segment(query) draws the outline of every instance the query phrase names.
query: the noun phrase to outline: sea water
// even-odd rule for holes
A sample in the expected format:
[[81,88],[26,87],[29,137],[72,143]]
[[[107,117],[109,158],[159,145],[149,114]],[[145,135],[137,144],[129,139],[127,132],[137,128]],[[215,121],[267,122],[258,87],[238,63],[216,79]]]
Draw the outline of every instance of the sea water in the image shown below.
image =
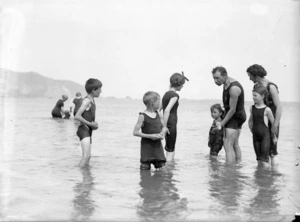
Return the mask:
[[[89,220],[94,221],[292,221],[296,212],[300,212],[300,166],[296,163],[300,163],[300,136],[299,117],[300,103],[283,103],[283,110],[278,147],[278,166],[263,169],[258,167],[252,143],[252,136],[246,122],[239,139],[242,152],[242,162],[232,165],[226,165],[224,148],[220,151],[217,161],[209,159],[208,134],[212,121],[209,107],[217,101],[192,101],[181,99],[178,111],[178,132],[175,161],[169,164],[161,171],[139,171],[140,149],[140,138],[133,136],[132,132],[138,118],[138,112],[145,110],[142,101],[129,99],[96,98],[97,110],[96,120],[100,128],[93,132],[91,167],[82,169],[77,166],[81,157],[80,143],[76,133],[78,122],[73,119],[52,119],[51,111],[56,102],[57,98],[1,98],[0,123],[1,141],[0,158],[0,220],[5,221],[75,221]],[[248,102],[245,107],[249,118],[249,108],[252,103]]]

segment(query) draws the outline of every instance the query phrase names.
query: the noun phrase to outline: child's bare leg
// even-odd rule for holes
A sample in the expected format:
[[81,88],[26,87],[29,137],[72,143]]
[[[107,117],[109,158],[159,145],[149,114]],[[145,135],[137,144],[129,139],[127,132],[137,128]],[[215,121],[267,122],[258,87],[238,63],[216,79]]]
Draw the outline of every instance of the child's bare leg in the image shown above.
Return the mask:
[[82,167],[83,167],[87,165],[88,165],[91,155],[91,150],[90,137],[87,137],[81,140],[82,155],[82,158],[80,162],[79,161],[79,166]]
[[173,161],[174,159],[175,151],[171,152],[166,151],[166,157],[167,161]]

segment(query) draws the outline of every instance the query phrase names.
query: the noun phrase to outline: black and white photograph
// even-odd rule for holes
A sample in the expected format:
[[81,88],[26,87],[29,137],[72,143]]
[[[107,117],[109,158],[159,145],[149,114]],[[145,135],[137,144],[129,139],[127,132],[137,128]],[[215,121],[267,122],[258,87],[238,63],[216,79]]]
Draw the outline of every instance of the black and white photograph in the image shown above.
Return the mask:
[[300,222],[300,25],[300,0],[45,0],[0,0],[0,221],[187,221],[213,222],[218,221],[267,221]]

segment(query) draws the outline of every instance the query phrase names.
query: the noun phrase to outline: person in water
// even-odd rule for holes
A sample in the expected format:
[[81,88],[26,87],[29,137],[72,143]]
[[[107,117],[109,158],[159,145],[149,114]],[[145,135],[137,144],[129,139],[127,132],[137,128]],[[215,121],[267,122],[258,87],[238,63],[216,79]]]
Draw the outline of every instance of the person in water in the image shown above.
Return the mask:
[[224,147],[226,154],[226,161],[229,163],[233,163],[241,160],[241,150],[239,144],[239,138],[241,131],[242,126],[246,119],[246,114],[244,106],[244,91],[242,85],[238,81],[231,77],[227,75],[227,72],[225,68],[221,66],[217,66],[212,70],[212,74],[215,84],[219,86],[223,86],[223,104],[225,111],[224,117],[222,121],[216,124],[220,131],[223,127],[225,128]]
[[66,95],[62,95],[62,98],[58,100],[55,106],[52,111],[52,113],[51,113],[53,118],[63,118],[65,116],[64,103],[68,98],[68,96]]
[[212,118],[214,119],[211,127],[209,131],[209,138],[208,145],[210,149],[210,156],[213,157],[217,157],[219,152],[222,148],[223,144],[223,129],[221,130],[217,129],[217,122],[219,122],[219,124],[222,120],[222,116],[224,112],[220,104],[215,104],[210,107],[210,109]]
[[97,79],[88,79],[85,85],[85,88],[88,95],[83,99],[82,103],[75,116],[76,120],[80,121],[80,125],[78,127],[77,134],[81,142],[82,153],[82,157],[80,161],[79,166],[83,167],[89,164],[91,156],[92,133],[94,130],[98,129],[98,124],[95,120],[96,109],[96,105],[94,99],[95,97],[99,97],[102,89],[102,82]]
[[[265,103],[272,111],[274,118],[274,123],[271,127],[269,123],[269,127],[271,130],[271,134],[275,133],[277,140],[279,136],[279,133],[280,123],[282,112],[282,105],[280,100],[278,88],[276,84],[271,81],[267,79],[266,80],[267,72],[262,65],[254,64],[247,68],[247,73],[250,79],[254,84],[254,88],[255,87],[262,85],[267,89],[267,93],[265,96]],[[271,142],[270,147],[271,164],[275,164],[275,158],[278,154],[277,147],[277,142],[276,144]]]
[[264,99],[267,94],[267,90],[264,86],[260,85],[253,89],[253,99],[255,104],[250,108],[250,117],[248,121],[249,127],[253,135],[253,144],[256,156],[256,160],[264,165],[269,163],[270,147],[271,143],[277,144],[277,138],[275,133],[271,134],[269,127],[269,121],[273,127],[274,123],[274,117],[272,112],[270,108],[265,105]]
[[178,120],[177,111],[179,104],[179,96],[177,92],[181,90],[186,80],[189,81],[184,75],[183,71],[182,74],[178,73],[174,73],[170,78],[170,86],[169,90],[165,93],[162,99],[163,119],[163,125],[167,133],[165,138],[166,142],[165,146],[166,154],[167,161],[171,161],[174,159],[177,134],[177,122]]
[[143,99],[146,109],[144,112],[139,113],[139,117],[133,131],[133,135],[136,136],[141,137],[140,160],[141,165],[140,166],[141,170],[151,170],[151,164],[153,164],[156,169],[158,169],[164,166],[166,161],[161,141],[164,137],[164,132],[162,131],[163,127],[162,119],[158,110],[160,106],[160,97],[158,93],[151,91],[149,91],[144,94]]
[[[72,101],[72,105],[70,109],[71,114],[72,112],[72,108],[73,110],[73,112],[74,118],[78,110],[81,105],[83,100],[82,96],[80,92],[78,92],[77,91],[76,96]],[[73,108],[74,106],[74,110]]]

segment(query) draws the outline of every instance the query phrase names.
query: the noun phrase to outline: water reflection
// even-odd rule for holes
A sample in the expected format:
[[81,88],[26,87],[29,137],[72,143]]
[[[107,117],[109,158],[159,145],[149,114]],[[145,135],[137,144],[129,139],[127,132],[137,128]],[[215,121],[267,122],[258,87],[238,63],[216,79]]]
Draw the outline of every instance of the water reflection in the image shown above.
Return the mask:
[[249,209],[247,209],[247,212],[254,217],[258,215],[257,219],[269,217],[273,217],[275,215],[279,215],[278,209],[279,205],[278,200],[279,202],[278,194],[280,186],[278,182],[281,177],[276,168],[265,168],[258,165],[254,173],[254,186],[256,186],[257,191],[255,196],[250,200]]
[[93,181],[94,179],[91,173],[91,168],[92,167],[88,166],[87,167],[81,168],[80,169],[82,176],[82,182],[77,183],[73,188],[75,196],[73,202],[73,208],[72,219],[78,221],[88,220],[92,215],[94,212],[96,207],[95,202],[91,197],[90,193],[93,189]]
[[170,221],[174,220],[178,221],[182,217],[183,213],[187,211],[187,202],[186,198],[180,198],[176,184],[177,181],[173,179],[173,173],[176,169],[175,170],[176,164],[168,164],[163,170],[157,171],[149,171],[145,170],[140,172],[140,185],[141,189],[139,193],[141,199],[141,203],[138,207],[137,211],[142,220],[147,221],[162,221],[166,220]]
[[211,205],[210,210],[212,215],[218,215],[223,217],[225,215],[236,215],[239,208],[239,202],[241,194],[243,187],[242,177],[240,171],[240,166],[236,165],[232,165],[224,163],[224,164],[215,159],[210,159],[209,163],[210,177],[208,184],[209,184],[209,190],[214,204]]

